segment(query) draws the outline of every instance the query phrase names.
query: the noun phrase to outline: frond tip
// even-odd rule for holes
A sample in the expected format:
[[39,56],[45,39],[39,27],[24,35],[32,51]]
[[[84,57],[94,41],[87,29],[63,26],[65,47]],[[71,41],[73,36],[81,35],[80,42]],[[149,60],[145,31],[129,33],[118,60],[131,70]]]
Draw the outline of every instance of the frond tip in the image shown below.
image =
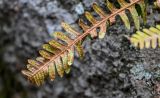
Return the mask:
[[[39,53],[41,56],[36,58],[36,60],[29,59],[28,61],[27,68],[29,70],[22,70],[22,73],[27,76],[30,81],[34,84],[39,85],[43,84],[44,81],[47,76],[49,76],[52,82],[54,80],[57,74],[61,77],[63,77],[65,72],[66,73],[68,74],[70,71],[70,66],[72,65],[74,58],[74,53],[76,48],[78,55],[79,53],[80,58],[83,58],[84,55],[83,50],[81,38],[80,41],[75,42],[73,38],[72,40],[68,35],[61,32],[55,32],[54,35],[55,39],[54,39],[50,41],[46,44],[42,45],[42,47],[43,49],[39,51]],[[81,34],[77,32],[67,24],[66,23],[62,23],[62,25],[66,31],[67,31],[72,35],[76,37],[77,37]],[[72,45],[73,41],[75,43]],[[56,39],[58,40],[55,40]]]
[[130,39],[130,42],[136,47],[141,48],[139,49],[149,48],[153,48],[153,49],[157,47],[160,47],[160,25],[156,25],[156,27],[157,28],[151,27],[148,29],[143,29],[143,32],[139,31],[136,32],[136,34],[133,34]]

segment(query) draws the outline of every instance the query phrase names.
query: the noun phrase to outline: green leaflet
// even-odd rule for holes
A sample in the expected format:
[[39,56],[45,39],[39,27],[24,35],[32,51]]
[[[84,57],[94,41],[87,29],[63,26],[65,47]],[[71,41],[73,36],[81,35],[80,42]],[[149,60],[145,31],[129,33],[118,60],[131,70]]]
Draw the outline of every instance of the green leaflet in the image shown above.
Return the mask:
[[61,60],[59,57],[55,59],[55,65],[58,73],[60,77],[63,77],[64,73],[64,71]]
[[77,51],[80,58],[81,59],[83,59],[84,55],[82,44],[81,40],[80,42],[77,43],[76,46],[75,46]]
[[53,40],[49,41],[49,44],[54,47],[60,50],[64,49],[65,47],[65,46],[57,41]]
[[99,15],[100,15],[101,18],[105,18],[106,16],[105,12],[99,7],[97,3],[93,3],[93,8],[95,12]]
[[147,13],[146,9],[147,11],[146,7],[147,9],[146,5],[145,0],[141,0],[143,1],[140,1],[139,6],[140,4],[141,11],[141,15],[143,19],[144,24],[146,24],[147,20]]
[[74,47],[70,47],[72,48],[68,49],[68,65],[72,65],[74,60]]
[[[125,12],[125,10],[119,13],[118,14],[124,23],[127,29],[130,29],[130,23],[128,18]],[[107,0],[107,6],[112,13],[113,13],[118,10],[114,5]],[[117,0],[122,3],[120,3],[122,7],[123,6],[124,6],[122,2],[122,1]],[[124,2],[124,1],[123,0],[123,2]]]
[[[140,26],[139,18],[137,10],[136,11],[135,6],[132,6],[127,9],[130,11],[130,12],[134,22],[137,30],[139,30]],[[118,0],[119,4],[122,6],[124,6],[128,4],[128,3],[125,2],[125,0]],[[122,17],[123,17],[123,16],[122,15]]]
[[68,58],[67,53],[65,53],[60,57],[62,58],[63,66],[64,69],[67,74],[70,72],[70,66],[68,64]]
[[85,14],[85,15],[89,22],[91,22],[93,25],[96,24],[97,20],[95,19],[91,13],[86,11]]
[[119,13],[120,16],[125,25],[127,29],[130,29],[130,23],[128,18],[126,14],[125,13],[124,11],[123,13]]
[[44,81],[42,80],[44,80],[44,76],[43,72],[39,71],[41,72],[39,72],[35,75],[33,76],[33,80],[31,77],[30,79],[38,86],[42,85]]
[[136,32],[136,34],[133,34],[130,39],[130,42],[136,47],[141,48],[139,49],[149,48],[153,48],[154,49],[159,46],[160,48],[160,32],[159,25],[157,25],[156,28],[152,27],[151,27],[148,29],[143,29],[143,32],[139,31]]
[[73,29],[70,25],[64,22],[62,22],[61,25],[65,30],[67,32],[71,34],[71,35],[78,36],[81,34],[79,33]]
[[143,38],[142,41],[143,39],[143,43],[145,43],[145,47],[147,48],[151,47],[150,46],[151,37],[148,35],[140,31],[135,32],[141,37]]
[[52,55],[52,54],[45,51],[44,50],[40,50],[39,52],[41,56],[45,58],[46,59],[51,59]]
[[153,47],[151,48],[156,48],[157,44],[157,39],[153,37],[157,36],[154,34],[154,33],[147,29],[143,29],[143,32],[149,35],[150,37],[150,42],[151,40],[150,45],[151,46],[146,48],[148,48]]
[[41,47],[43,47],[43,49],[51,53],[55,54],[59,52],[58,49],[52,47],[52,46],[48,44],[45,44]]
[[41,64],[36,61],[31,59],[28,59],[28,65],[29,63],[28,67],[30,64],[30,66],[38,68],[38,66]]
[[55,37],[61,40],[67,42],[65,43],[70,43],[72,40],[67,36],[63,33],[61,32],[55,32],[54,34],[54,38]]
[[[88,20],[88,21],[92,23],[92,25],[96,24],[97,20],[95,19],[91,13],[86,11],[85,14],[85,15]],[[90,32],[91,37],[93,38],[97,37],[98,33],[97,35],[97,31],[96,28],[94,29]]]
[[139,30],[140,26],[140,23],[138,14],[134,6],[133,6],[129,8],[129,10],[133,19],[134,22],[137,30]]
[[54,80],[56,76],[56,72],[54,62],[51,62],[48,67],[48,73],[51,80],[52,82]]

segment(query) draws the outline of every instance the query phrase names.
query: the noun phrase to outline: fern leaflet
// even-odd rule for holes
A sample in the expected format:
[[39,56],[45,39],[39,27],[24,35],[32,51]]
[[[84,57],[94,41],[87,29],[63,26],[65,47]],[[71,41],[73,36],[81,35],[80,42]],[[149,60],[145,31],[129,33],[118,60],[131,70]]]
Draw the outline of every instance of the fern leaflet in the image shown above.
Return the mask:
[[148,29],[143,29],[143,32],[139,31],[136,32],[136,34],[133,34],[130,39],[130,41],[134,46],[139,48],[142,49],[146,48],[150,48],[150,47],[154,49],[159,46],[160,48],[160,25],[157,25],[156,28],[152,27],[151,27]]

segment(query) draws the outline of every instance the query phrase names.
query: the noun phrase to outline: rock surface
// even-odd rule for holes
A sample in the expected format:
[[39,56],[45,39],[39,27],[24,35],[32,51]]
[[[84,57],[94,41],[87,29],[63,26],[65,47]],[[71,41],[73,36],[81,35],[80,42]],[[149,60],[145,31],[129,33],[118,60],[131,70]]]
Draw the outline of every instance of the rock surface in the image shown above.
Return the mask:
[[[28,83],[26,79],[22,76],[21,71],[25,66],[27,59],[36,57],[38,53],[37,50],[40,49],[41,45],[51,39],[53,31],[62,31],[62,29],[59,22],[64,21],[70,24],[75,24],[77,19],[79,18],[79,15],[83,13],[83,10],[90,10],[91,3],[95,1],[101,5],[104,5],[103,0],[0,0],[0,68],[0,98],[76,98],[143,98],[149,98],[153,97],[156,93],[154,86],[157,83],[160,76],[159,71],[160,57],[160,49],[149,49],[139,50],[132,47],[128,41],[124,36],[133,34],[136,30],[132,24],[131,30],[126,30],[120,19],[118,18],[116,23],[108,28],[107,33],[104,39],[100,40],[100,39],[89,40],[84,42],[85,52],[85,56],[84,60],[80,60],[76,55],[72,69],[70,74],[64,76],[64,78],[58,78],[53,82],[47,81],[44,85],[40,87],[36,87]],[[149,5],[148,12],[148,19],[146,27],[153,26],[160,22],[160,16],[157,10],[152,10],[153,6]],[[78,10],[77,12],[77,7],[82,7]]]

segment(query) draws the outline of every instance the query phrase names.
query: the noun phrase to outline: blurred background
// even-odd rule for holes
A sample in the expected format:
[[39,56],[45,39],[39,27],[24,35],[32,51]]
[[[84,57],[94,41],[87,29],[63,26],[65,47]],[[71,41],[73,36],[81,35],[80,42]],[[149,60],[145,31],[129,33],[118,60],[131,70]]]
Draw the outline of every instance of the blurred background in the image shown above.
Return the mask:
[[[105,0],[0,0],[0,98],[76,98],[144,98],[160,98],[160,81],[159,83],[160,77],[160,49],[149,49],[139,50],[132,47],[129,42],[124,36],[127,35],[129,36],[135,32],[135,29],[132,18],[131,21],[131,30],[127,30],[122,22],[118,16],[117,18],[117,22],[113,25],[108,28],[105,38],[101,40],[100,39],[88,40],[84,42],[85,54],[84,60],[80,60],[76,54],[75,56],[75,60],[71,70],[70,74],[66,75],[62,78],[57,77],[55,81],[51,82],[52,81],[47,80],[45,84],[39,87],[37,87],[29,83],[25,77],[21,74],[21,70],[24,69],[28,58],[35,58],[38,54],[38,50],[41,49],[41,45],[52,39],[53,32],[58,31],[63,31],[60,25],[61,21],[65,21],[73,26],[77,27],[76,23],[78,18],[83,16],[84,10],[92,11],[91,6],[92,2],[96,2],[108,11],[105,7]],[[147,16],[147,25],[144,27],[154,26],[160,22],[160,16],[158,10],[154,9],[153,4],[153,0],[148,1]],[[128,14],[129,18],[131,16]],[[110,1],[114,2],[113,0]]]

